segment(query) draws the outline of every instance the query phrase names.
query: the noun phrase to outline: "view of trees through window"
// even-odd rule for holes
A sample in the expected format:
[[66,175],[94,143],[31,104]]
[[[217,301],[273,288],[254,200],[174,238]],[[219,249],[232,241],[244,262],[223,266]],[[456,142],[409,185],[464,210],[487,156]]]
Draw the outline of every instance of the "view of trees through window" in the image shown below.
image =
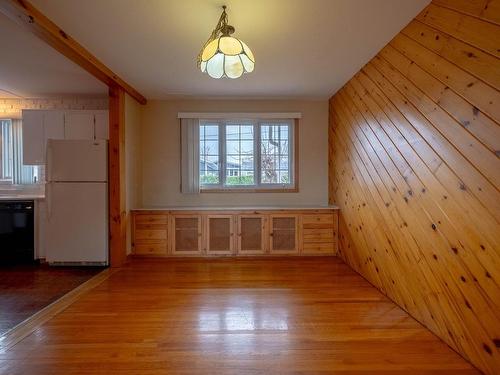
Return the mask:
[[219,184],[220,182],[219,169],[220,171],[219,153],[220,149],[219,144],[219,124],[204,124],[200,126],[200,185],[211,184]]
[[291,173],[292,157],[292,125],[288,122],[243,122],[231,121],[225,122],[209,121],[200,123],[200,165],[200,185],[207,187],[262,187],[291,185],[293,177]]
[[287,184],[290,182],[289,159],[289,125],[280,125],[266,124],[261,126],[261,137],[260,141],[261,147],[261,183],[283,184]]

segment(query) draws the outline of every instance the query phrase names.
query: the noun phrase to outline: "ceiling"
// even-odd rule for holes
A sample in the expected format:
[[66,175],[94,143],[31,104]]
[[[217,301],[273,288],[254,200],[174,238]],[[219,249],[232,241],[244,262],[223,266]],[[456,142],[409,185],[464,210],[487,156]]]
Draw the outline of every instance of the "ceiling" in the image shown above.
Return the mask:
[[51,97],[65,95],[102,95],[107,93],[107,87],[92,76],[29,32],[25,30],[0,13],[0,43],[2,50],[0,57],[0,98],[30,98]]
[[[149,99],[164,99],[176,97],[307,98],[326,98],[332,95],[367,62],[427,4],[428,0],[170,0],[30,0],[33,4],[110,68]],[[8,64],[0,63],[0,89],[31,94],[46,92],[103,93],[103,87],[74,65],[44,46],[20,29],[16,34],[4,35],[5,19],[0,18],[0,43],[10,43],[12,54]],[[200,72],[196,66],[196,56],[218,20],[223,2],[228,6],[229,23],[236,28],[235,36],[248,43],[256,58],[256,71],[236,80],[215,80]]]

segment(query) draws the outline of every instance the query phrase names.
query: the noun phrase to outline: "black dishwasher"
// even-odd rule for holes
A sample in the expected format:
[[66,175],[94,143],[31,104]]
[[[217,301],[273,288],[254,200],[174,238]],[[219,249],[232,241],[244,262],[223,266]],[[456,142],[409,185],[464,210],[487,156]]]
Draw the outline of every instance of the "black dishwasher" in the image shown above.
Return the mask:
[[34,262],[34,201],[15,200],[13,201],[0,201],[0,265],[11,264],[25,264]]

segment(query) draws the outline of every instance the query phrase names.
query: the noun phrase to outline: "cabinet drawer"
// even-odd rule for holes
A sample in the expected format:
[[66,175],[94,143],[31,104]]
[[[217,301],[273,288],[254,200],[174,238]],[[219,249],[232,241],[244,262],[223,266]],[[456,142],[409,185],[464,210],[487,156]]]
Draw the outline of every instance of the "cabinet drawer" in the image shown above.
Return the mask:
[[331,214],[322,214],[318,215],[303,215],[302,218],[302,223],[305,228],[309,227],[313,228],[318,225],[327,226],[332,226],[333,228],[334,222],[334,216]]
[[333,254],[335,251],[335,246],[334,242],[330,242],[326,243],[304,243],[302,253],[311,254]]
[[143,255],[165,255],[167,252],[167,243],[166,241],[162,241],[158,242],[154,241],[156,242],[150,242],[138,243],[134,244],[134,254]]
[[330,242],[330,243],[334,241],[334,232],[333,228],[329,229],[304,229],[303,232],[303,239],[304,243],[326,242]]
[[136,224],[167,224],[167,215],[145,215],[139,214],[141,215],[135,215],[134,219]]
[[167,230],[165,229],[162,230],[158,229],[140,229],[135,231],[135,235],[134,239],[137,243],[137,240],[155,239],[156,240],[166,240],[167,238]]
[[166,225],[164,224],[141,224],[135,223],[135,230],[136,232],[140,230],[164,230],[166,229]]

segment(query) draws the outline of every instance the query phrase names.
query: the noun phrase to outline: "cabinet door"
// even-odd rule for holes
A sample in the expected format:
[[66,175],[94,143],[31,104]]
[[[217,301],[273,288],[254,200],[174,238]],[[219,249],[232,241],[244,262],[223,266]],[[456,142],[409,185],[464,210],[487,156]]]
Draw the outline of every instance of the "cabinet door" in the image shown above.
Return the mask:
[[43,119],[44,129],[44,136],[45,140],[44,145],[45,147],[47,139],[64,139],[64,112],[60,111],[45,111]]
[[234,239],[233,220],[233,216],[229,215],[210,215],[206,217],[206,251],[208,255],[232,255],[234,248]]
[[291,254],[298,253],[298,215],[271,215],[270,220],[271,229],[270,250],[271,254]]
[[172,218],[172,253],[179,256],[188,255],[200,255],[201,251],[202,243],[201,239],[202,235],[201,228],[201,216],[197,215],[173,215]]
[[23,164],[30,165],[40,165],[44,164],[45,160],[44,133],[43,121],[44,111],[38,110],[23,110],[22,115],[22,126],[23,158]]
[[264,254],[266,251],[266,239],[267,217],[260,215],[240,215],[238,218],[237,253],[243,255],[249,255]]
[[99,139],[108,140],[109,138],[109,115],[108,111],[96,111],[95,114],[95,124],[94,133],[95,139]]
[[83,140],[87,139],[91,140],[94,139],[94,113],[91,111],[84,111],[80,112],[65,112],[65,139],[79,140]]

